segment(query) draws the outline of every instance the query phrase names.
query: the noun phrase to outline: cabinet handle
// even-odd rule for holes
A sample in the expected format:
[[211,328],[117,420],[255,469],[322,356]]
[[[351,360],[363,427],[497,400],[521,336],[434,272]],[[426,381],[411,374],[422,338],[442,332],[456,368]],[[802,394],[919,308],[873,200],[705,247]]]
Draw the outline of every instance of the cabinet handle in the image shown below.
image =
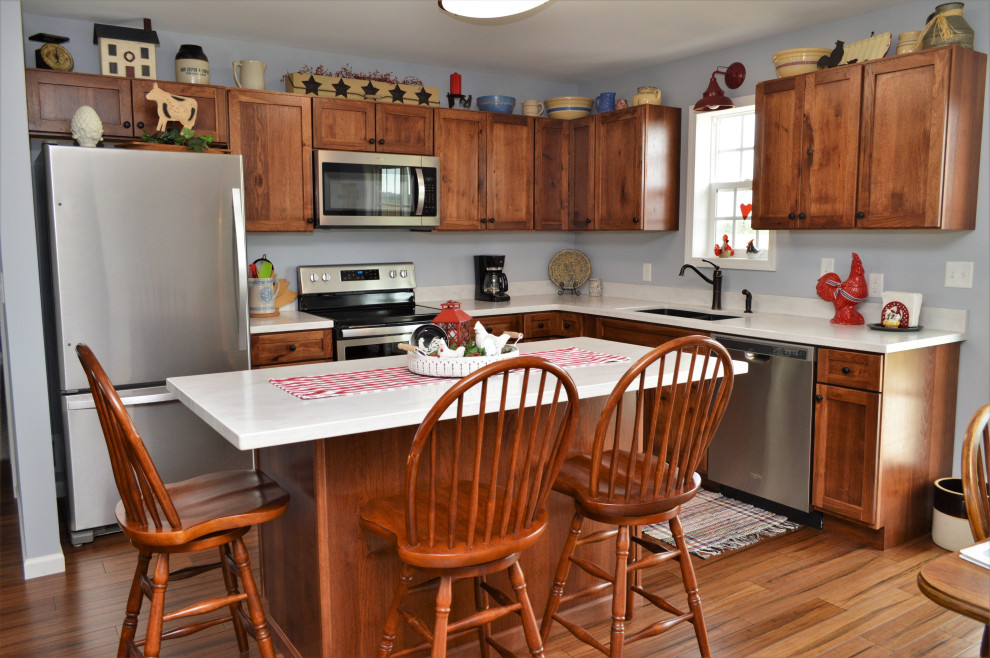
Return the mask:
[[540,322],[542,323],[538,323],[538,328],[544,328],[544,323]]
[[799,213],[798,218],[804,220],[802,219],[806,219],[806,214],[802,212],[803,213]]
[[382,145],[385,144],[385,140],[383,138],[378,140],[378,144]]
[[369,144],[375,144],[375,140],[374,138],[370,138],[368,141]]
[[129,121],[124,121],[123,124],[122,124],[124,128],[130,128],[131,126],[131,122]]
[[638,217],[634,217],[633,216],[632,221],[634,224],[639,222],[639,221]]
[[591,224],[592,222],[593,221],[589,218],[586,218],[586,224]]
[[847,367],[842,367],[841,370],[842,373],[847,375],[851,373],[851,369],[850,368],[846,366]]
[[860,211],[855,214],[856,218],[859,219],[865,218],[865,213],[861,211]]
[[486,329],[489,333],[493,333],[493,331],[494,331],[492,326],[487,326]]
[[569,323],[564,323],[564,327],[565,329],[569,329],[571,328],[571,324]]
[[289,351],[293,352],[296,351],[297,347],[295,344],[291,344],[289,347]]
[[487,219],[485,218],[481,218],[480,221],[482,224],[486,224],[487,223]]
[[495,222],[495,218],[493,217],[488,219],[488,223],[494,224]]
[[306,220],[308,224],[315,224],[315,222],[314,218],[311,217]]
[[791,220],[795,219],[796,215],[792,212],[787,215],[788,219],[792,219]]
[[138,128],[143,129],[145,126],[144,122],[138,122],[137,125]]
[[816,402],[822,402],[824,398],[823,397],[822,395],[816,395],[815,394],[814,399]]

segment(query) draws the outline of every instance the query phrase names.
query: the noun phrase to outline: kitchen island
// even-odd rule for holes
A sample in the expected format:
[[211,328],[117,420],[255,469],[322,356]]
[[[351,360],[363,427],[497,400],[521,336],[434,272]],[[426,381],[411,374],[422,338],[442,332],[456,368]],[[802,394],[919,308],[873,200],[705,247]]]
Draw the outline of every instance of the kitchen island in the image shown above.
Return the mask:
[[[429,386],[310,400],[299,399],[271,384],[268,379],[363,371],[405,365],[405,356],[173,378],[166,385],[179,399],[238,448],[257,451],[257,466],[273,478],[293,497],[286,515],[260,528],[263,580],[272,632],[283,653],[292,656],[337,656],[349,658],[373,655],[399,571],[399,561],[390,544],[361,529],[358,509],[371,498],[402,493],[407,454],[417,425],[454,380],[438,379]],[[523,353],[571,347],[628,358],[622,362],[569,369],[582,399],[579,426],[571,452],[587,452],[602,403],[620,377],[649,348],[587,337],[519,345]],[[554,492],[549,501],[551,522],[541,541],[522,557],[534,609],[542,610],[573,510],[571,500]],[[456,590],[454,617],[465,612],[455,604],[472,602],[470,591]],[[432,605],[431,597],[423,596],[414,609],[420,614]],[[735,374],[746,373],[747,364],[734,361]],[[661,382],[673,382],[674,373],[666,371]],[[599,558],[608,553],[608,546],[602,543]]]

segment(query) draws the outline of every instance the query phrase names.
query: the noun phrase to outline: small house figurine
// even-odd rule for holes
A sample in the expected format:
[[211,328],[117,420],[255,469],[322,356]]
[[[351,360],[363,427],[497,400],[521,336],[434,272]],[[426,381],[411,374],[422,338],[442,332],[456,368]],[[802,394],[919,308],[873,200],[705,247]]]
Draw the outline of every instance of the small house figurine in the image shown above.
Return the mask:
[[145,18],[143,31],[140,29],[94,23],[94,44],[98,44],[101,74],[121,77],[157,80],[156,57],[156,47],[160,44],[157,35],[151,28],[151,21]]

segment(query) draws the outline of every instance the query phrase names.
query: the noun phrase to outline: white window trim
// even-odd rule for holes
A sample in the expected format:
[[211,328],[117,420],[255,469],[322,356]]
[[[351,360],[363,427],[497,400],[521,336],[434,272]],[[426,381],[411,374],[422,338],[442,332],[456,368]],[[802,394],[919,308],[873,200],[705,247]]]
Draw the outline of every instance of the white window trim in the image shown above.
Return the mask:
[[[711,267],[702,258],[716,262],[720,268],[763,271],[776,271],[776,258],[777,252],[776,231],[769,231],[767,259],[750,259],[745,257],[745,245],[733,246],[739,256],[729,258],[718,258],[713,254],[714,243],[709,244],[708,225],[710,163],[705,159],[699,163],[696,154],[701,148],[706,153],[711,151],[710,130],[698,135],[698,120],[709,121],[713,113],[696,113],[692,105],[684,109],[688,117],[688,152],[686,194],[685,262],[700,267]],[[755,95],[732,99],[737,107],[755,105]]]

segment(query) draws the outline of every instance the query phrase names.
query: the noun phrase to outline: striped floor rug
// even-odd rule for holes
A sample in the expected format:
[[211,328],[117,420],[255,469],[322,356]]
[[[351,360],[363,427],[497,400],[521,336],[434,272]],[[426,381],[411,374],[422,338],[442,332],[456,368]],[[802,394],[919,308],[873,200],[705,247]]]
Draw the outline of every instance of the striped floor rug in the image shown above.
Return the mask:
[[[684,528],[686,542],[690,552],[703,560],[725,551],[752,545],[765,538],[782,534],[801,527],[784,517],[722,495],[702,489],[692,500],[682,506],[680,518]],[[643,527],[643,533],[670,545],[674,545],[667,522]]]

